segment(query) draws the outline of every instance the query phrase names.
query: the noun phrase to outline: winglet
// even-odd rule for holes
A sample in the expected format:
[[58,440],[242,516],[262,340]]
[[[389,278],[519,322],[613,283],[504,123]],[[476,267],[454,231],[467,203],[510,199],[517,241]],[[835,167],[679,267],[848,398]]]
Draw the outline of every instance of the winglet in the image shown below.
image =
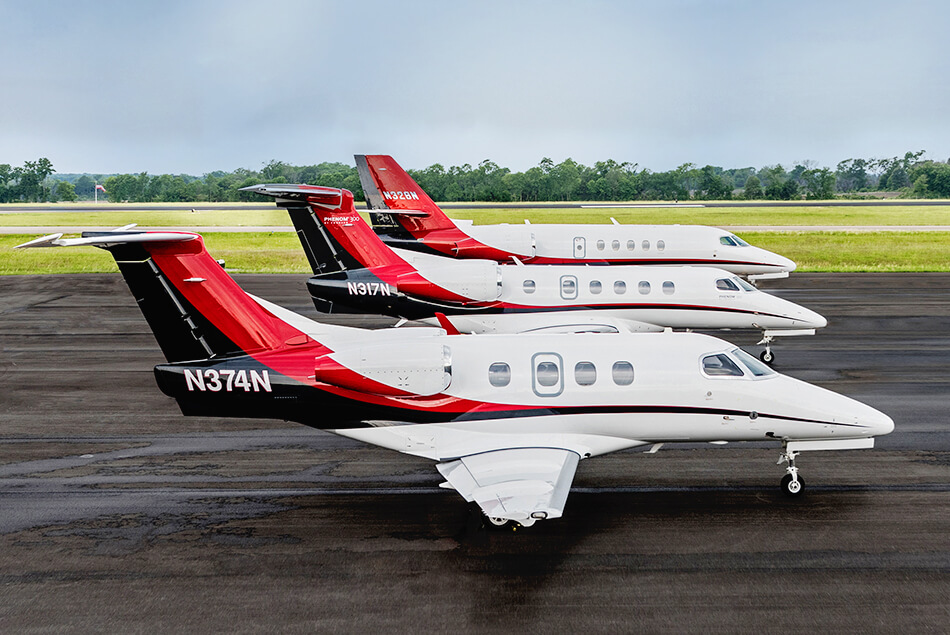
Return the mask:
[[460,331],[454,326],[444,313],[436,312],[435,315],[439,323],[440,327],[444,329],[448,335],[461,335]]

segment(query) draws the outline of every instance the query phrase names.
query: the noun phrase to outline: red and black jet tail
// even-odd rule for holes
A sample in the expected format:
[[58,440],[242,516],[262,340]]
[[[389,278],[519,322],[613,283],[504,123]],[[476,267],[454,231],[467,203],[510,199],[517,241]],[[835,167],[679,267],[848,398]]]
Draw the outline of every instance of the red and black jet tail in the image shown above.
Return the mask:
[[243,290],[206,251],[201,235],[185,232],[119,231],[109,232],[84,232],[82,238],[62,239],[62,234],[53,234],[22,244],[20,248],[91,245],[105,249],[111,253],[154,334],[167,360],[171,362],[202,360],[274,350],[305,337],[301,331],[268,310]]
[[407,232],[416,237],[432,230],[455,229],[455,225],[394,159],[387,155],[355,155],[356,164],[374,227],[377,231],[401,233]]
[[406,263],[385,244],[356,211],[353,196],[348,190],[301,184],[262,184],[241,189],[277,198],[277,204],[287,209],[315,275],[338,271],[389,266],[406,267]]

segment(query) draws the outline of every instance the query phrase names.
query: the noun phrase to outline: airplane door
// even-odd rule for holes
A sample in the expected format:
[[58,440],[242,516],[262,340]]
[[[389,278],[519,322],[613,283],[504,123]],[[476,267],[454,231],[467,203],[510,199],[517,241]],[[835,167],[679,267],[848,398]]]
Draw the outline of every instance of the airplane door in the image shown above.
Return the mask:
[[556,353],[537,353],[532,356],[532,387],[535,394],[541,397],[551,397],[560,395],[564,388],[563,363],[561,356]]
[[564,275],[560,277],[560,292],[562,299],[569,300],[573,300],[577,298],[578,292],[577,278],[573,275]]
[[573,241],[573,252],[574,258],[578,258],[578,259],[586,257],[586,241],[584,237],[575,237]]

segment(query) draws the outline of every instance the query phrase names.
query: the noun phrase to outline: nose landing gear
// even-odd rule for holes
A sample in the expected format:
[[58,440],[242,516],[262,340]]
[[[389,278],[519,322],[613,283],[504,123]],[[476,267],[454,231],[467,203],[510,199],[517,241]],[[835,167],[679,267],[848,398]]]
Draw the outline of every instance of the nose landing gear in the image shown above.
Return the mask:
[[764,332],[762,340],[757,344],[760,345],[764,344],[766,348],[759,356],[760,360],[769,365],[773,364],[775,357],[771,349],[770,345],[774,338],[774,336]]
[[798,474],[798,469],[795,465],[795,458],[801,453],[788,450],[786,446],[783,446],[783,451],[777,463],[777,466],[787,461],[788,465],[786,469],[787,474],[781,479],[781,488],[784,495],[791,497],[796,497],[801,495],[804,489],[804,480]]

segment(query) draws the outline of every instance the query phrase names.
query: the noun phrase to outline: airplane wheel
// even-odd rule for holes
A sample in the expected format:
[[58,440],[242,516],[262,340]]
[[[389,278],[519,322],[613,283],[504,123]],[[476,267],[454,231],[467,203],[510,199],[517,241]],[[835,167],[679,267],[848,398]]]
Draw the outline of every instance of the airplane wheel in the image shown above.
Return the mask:
[[803,492],[805,483],[801,476],[798,476],[797,480],[793,481],[791,474],[786,474],[781,481],[781,487],[782,491],[786,496],[793,497],[800,496]]
[[765,349],[759,356],[760,360],[770,365],[774,362],[775,357],[773,352],[769,349]]
[[509,519],[497,517],[487,517],[489,522],[494,526],[499,528],[503,528],[509,525],[511,522]]

